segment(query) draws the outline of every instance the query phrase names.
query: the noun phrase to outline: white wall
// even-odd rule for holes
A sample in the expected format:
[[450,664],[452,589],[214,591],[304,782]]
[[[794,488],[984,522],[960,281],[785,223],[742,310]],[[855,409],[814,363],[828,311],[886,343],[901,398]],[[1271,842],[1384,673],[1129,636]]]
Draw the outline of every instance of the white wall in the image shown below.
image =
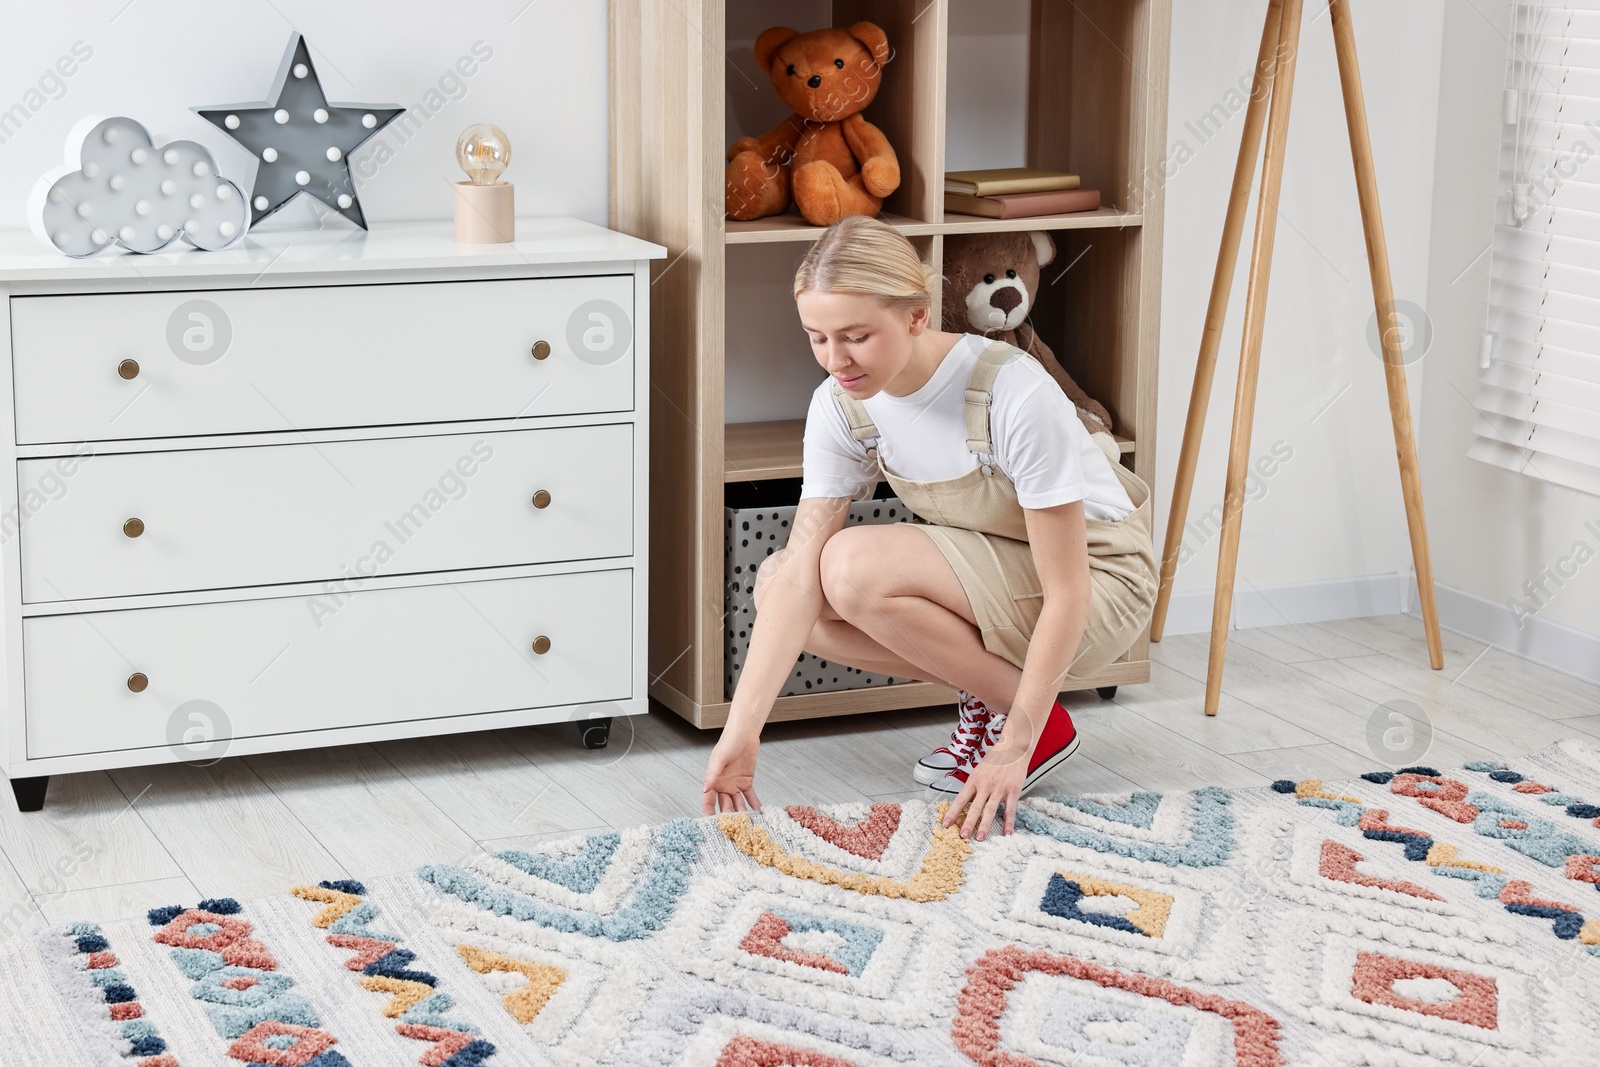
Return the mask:
[[[1249,455],[1260,468],[1246,498],[1235,584],[1235,623],[1255,626],[1397,610],[1410,553],[1382,365],[1365,335],[1374,307],[1326,4],[1308,0],[1294,89]],[[1260,40],[1266,0],[1174,0],[1172,33],[1157,475],[1157,544],[1161,545],[1202,329],[1245,112],[1238,86],[1247,85]],[[1422,304],[1426,297],[1442,0],[1405,3],[1358,0],[1352,6],[1396,298]],[[1222,502],[1255,212],[1252,199],[1197,470],[1185,541],[1188,558],[1176,574],[1169,632],[1209,629],[1219,535],[1203,536],[1194,520]],[[1200,121],[1217,103],[1233,114],[1220,133]],[[1414,420],[1420,401],[1419,369],[1407,371]]]
[[1422,446],[1424,474],[1434,528],[1435,577],[1441,588],[1440,615],[1448,624],[1478,637],[1600,681],[1600,520],[1600,498],[1466,458],[1474,422],[1479,339],[1485,326],[1492,236],[1495,217],[1502,89],[1511,19],[1511,0],[1482,0],[1474,5],[1451,5],[1445,16],[1428,307],[1437,335],[1425,379]]
[[[249,154],[192,111],[193,107],[262,101],[293,29],[305,33],[324,91],[333,102],[420,105],[426,117],[416,135],[404,138],[393,123],[351,156],[361,202],[369,220],[442,219],[451,216],[451,182],[465,178],[454,159],[455,140],[466,126],[485,120],[503,128],[512,142],[513,158],[504,178],[515,183],[518,214],[574,216],[606,224],[608,159],[605,7],[601,0],[476,0],[470,3],[309,2],[305,0],[87,0],[66,4],[0,0],[0,111],[22,106],[0,133],[0,228],[24,228],[26,196],[39,174],[62,161],[64,135],[81,116],[94,113],[129,115],[161,139],[192,138],[213,149],[222,175],[244,183],[252,176]],[[316,218],[302,197],[264,225],[305,225]],[[64,79],[55,64],[79,41],[91,54]],[[490,55],[463,77],[455,64],[477,44]]]

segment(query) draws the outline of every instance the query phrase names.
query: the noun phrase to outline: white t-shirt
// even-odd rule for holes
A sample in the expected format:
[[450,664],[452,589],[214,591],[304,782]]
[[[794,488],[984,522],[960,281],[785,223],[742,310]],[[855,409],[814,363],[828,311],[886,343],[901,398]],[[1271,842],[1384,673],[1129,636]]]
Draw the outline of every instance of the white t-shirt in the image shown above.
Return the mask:
[[[1117,521],[1134,510],[1130,498],[1078,416],[1074,405],[1039,362],[1019,350],[996,372],[989,415],[995,462],[1013,483],[1021,507],[1039,509],[1083,499],[1085,518]],[[877,446],[885,467],[901,478],[920,481],[958,478],[983,462],[966,445],[965,391],[978,357],[992,342],[981,334],[967,333],[946,355],[927,382],[913,393],[899,398],[882,390],[862,402],[881,436]],[[880,477],[864,443],[854,440],[829,376],[813,392],[804,429],[801,498],[849,496],[859,500],[870,498]]]

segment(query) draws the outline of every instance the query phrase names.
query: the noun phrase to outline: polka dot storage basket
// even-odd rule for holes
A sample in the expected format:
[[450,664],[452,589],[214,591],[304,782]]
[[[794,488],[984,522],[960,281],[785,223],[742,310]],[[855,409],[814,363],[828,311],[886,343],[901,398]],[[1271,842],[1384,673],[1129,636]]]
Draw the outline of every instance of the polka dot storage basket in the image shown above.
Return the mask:
[[[745,659],[756,614],[753,593],[757,569],[766,557],[786,546],[797,505],[765,503],[774,497],[792,500],[798,498],[799,479],[760,483],[747,487],[746,499],[736,499],[735,487],[730,485],[725,513],[725,682],[727,699],[732,699]],[[857,688],[910,681],[851,667],[802,651],[778,696]],[[848,524],[874,524],[907,521],[912,513],[893,495],[851,503]],[[886,483],[879,483],[878,492],[891,492]]]

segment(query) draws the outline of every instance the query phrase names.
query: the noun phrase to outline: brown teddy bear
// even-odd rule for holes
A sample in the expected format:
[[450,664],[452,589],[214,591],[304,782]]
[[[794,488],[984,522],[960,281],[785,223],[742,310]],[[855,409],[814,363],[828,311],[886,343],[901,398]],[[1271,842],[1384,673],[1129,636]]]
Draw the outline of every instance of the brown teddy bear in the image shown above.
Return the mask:
[[784,213],[792,201],[811,224],[825,227],[849,215],[877,216],[884,198],[900,185],[900,170],[896,154],[883,133],[860,114],[878,92],[882,69],[891,55],[884,30],[865,20],[844,29],[830,28],[804,33],[780,25],[760,33],[752,49],[757,61],[767,71],[777,94],[795,113],[759,138],[741,137],[728,149],[724,204],[729,218],[744,221]]
[[1055,259],[1055,244],[1046,232],[1037,230],[946,235],[944,242],[942,330],[959,333],[976,332],[1014,345],[1036,358],[1073,402],[1081,422],[1089,432],[1112,432],[1112,417],[1101,404],[1088,396],[1075,382],[1025,319],[1039,290],[1040,268]]

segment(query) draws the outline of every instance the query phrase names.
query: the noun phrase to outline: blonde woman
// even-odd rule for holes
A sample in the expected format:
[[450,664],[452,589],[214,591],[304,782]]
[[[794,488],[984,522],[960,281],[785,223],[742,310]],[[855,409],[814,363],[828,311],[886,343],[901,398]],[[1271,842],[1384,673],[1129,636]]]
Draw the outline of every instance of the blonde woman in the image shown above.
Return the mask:
[[[1118,461],[1119,449],[1107,433],[1088,434],[1070,401],[1038,361],[1008,343],[933,329],[931,289],[937,275],[902,234],[874,217],[850,216],[829,227],[808,252],[793,281],[799,321],[827,378],[813,394],[805,423],[801,496],[787,545],[761,563],[754,587],[756,622],[727,723],[709,759],[703,786],[704,813],[761,808],[754,782],[759,736],[772,705],[801,651],[865,670],[945,684],[961,692],[957,724],[948,742],[912,768],[916,780],[953,799],[943,819],[948,827],[966,810],[960,835],[982,840],[1002,804],[1005,835],[1013,831],[1017,799],[1076,749],[1079,737],[1058,696],[1067,674],[1088,678],[1123,653],[1149,622],[1156,590],[1149,487]],[[882,476],[915,517],[911,522],[845,526],[850,502],[870,498]]]

